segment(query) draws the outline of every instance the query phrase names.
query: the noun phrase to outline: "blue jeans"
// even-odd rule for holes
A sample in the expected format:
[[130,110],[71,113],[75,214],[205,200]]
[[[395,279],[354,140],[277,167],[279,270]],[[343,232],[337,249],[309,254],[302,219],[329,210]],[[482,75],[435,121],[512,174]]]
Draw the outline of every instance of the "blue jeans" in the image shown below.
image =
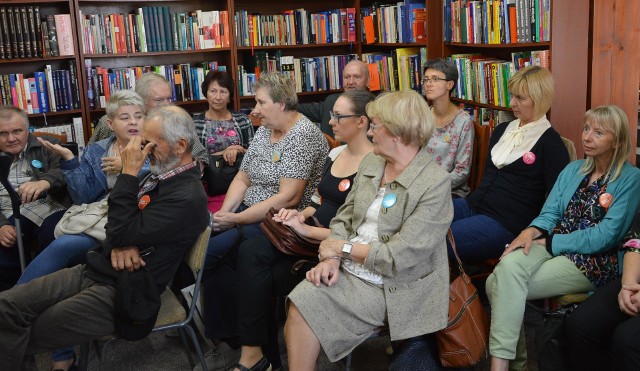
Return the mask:
[[[22,284],[32,280],[55,272],[62,269],[85,263],[86,254],[88,250],[100,243],[99,241],[85,234],[79,234],[75,235],[63,235],[56,239],[33,260],[27,267],[16,284]],[[74,358],[74,347],[70,347],[53,351],[52,356],[53,361],[62,361]]]
[[[482,261],[486,259],[499,257],[504,250],[505,245],[513,241],[516,236],[491,217],[478,213],[471,209],[464,198],[453,199],[454,213],[453,221],[451,225],[451,229],[455,240],[457,252],[463,262],[468,263],[472,263]],[[455,259],[448,240],[447,242],[450,261]]]

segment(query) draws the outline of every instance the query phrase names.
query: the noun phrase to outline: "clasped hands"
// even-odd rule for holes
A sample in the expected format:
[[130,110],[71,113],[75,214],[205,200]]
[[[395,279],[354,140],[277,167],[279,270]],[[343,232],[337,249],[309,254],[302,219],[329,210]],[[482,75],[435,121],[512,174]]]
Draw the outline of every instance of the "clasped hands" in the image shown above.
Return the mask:
[[146,266],[146,263],[141,257],[138,249],[135,245],[130,247],[120,248],[113,248],[111,251],[111,259],[112,267],[117,271],[128,270],[126,271],[132,272],[142,267]]
[[346,241],[343,240],[327,239],[320,243],[318,259],[319,257],[320,263],[306,273],[306,279],[317,287],[319,287],[321,283],[330,286],[334,285],[338,280],[340,273],[339,267],[341,263],[341,259],[336,259],[333,257],[342,257],[342,247]]
[[620,310],[627,315],[633,317],[637,316],[640,311],[640,284],[623,284],[621,289],[618,295],[618,302]]

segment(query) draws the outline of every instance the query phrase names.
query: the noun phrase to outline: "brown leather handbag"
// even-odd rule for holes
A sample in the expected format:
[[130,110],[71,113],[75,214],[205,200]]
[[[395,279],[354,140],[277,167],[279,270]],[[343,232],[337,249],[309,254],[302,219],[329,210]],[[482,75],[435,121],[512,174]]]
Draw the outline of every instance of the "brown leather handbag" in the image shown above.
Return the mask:
[[469,367],[476,364],[487,355],[487,350],[489,330],[489,320],[479,298],[477,290],[464,270],[460,259],[457,253],[454,239],[450,228],[447,235],[456,258],[459,274],[450,282],[450,290],[448,322],[447,327],[436,333],[436,338],[439,350],[440,360],[444,367]]
[[[290,227],[273,220],[274,215],[278,213],[274,208],[270,208],[265,217],[264,221],[260,223],[260,228],[267,237],[278,250],[288,255],[314,257],[318,256],[318,249],[321,241],[301,236]],[[312,216],[304,221],[311,226],[322,227],[316,218]]]

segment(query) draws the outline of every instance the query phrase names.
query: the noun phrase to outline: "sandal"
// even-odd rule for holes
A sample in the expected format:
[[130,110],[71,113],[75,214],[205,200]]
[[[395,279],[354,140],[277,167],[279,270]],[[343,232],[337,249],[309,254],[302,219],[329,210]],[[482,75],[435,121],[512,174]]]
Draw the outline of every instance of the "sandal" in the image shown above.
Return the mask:
[[235,365],[233,369],[237,369],[241,371],[272,371],[272,367],[264,355],[259,361],[250,368],[248,368],[244,366],[239,363]]

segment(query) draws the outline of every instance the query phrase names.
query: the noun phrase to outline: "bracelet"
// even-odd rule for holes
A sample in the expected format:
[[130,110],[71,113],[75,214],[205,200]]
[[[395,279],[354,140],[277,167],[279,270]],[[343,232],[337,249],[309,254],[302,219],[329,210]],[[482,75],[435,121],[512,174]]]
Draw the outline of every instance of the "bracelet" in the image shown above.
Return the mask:
[[323,262],[329,259],[336,259],[340,261],[341,262],[343,261],[342,257],[338,256],[331,256],[327,257],[321,260],[321,262]]

